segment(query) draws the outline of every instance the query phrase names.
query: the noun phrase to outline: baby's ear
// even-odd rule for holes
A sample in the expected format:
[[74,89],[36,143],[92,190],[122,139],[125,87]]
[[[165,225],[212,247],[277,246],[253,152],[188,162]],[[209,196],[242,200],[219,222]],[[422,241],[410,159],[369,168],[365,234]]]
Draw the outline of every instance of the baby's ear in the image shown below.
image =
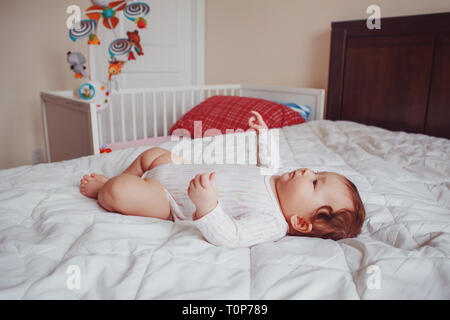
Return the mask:
[[291,222],[292,227],[297,231],[303,233],[310,233],[312,230],[312,223],[307,222],[303,217],[297,215],[293,215],[290,220]]

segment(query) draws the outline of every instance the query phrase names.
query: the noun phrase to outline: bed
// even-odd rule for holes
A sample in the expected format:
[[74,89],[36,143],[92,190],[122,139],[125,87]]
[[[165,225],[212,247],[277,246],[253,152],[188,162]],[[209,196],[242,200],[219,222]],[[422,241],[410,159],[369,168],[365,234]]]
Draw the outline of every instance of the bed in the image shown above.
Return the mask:
[[[360,191],[367,213],[362,233],[356,238],[337,241],[288,236],[278,241],[237,249],[215,247],[204,240],[198,230],[189,222],[172,222],[107,213],[93,200],[83,197],[78,191],[79,177],[88,172],[98,172],[112,177],[125,169],[138,154],[152,146],[135,146],[101,155],[97,154],[60,162],[0,170],[0,299],[308,299],[450,299],[450,140],[438,136],[445,136],[439,124],[433,137],[424,124],[435,117],[433,110],[441,110],[441,105],[425,106],[427,117],[422,116],[422,131],[396,125],[391,118],[386,122],[380,121],[380,113],[366,112],[372,117],[364,118],[356,111],[355,102],[343,88],[341,79],[356,83],[345,68],[352,65],[333,63],[336,52],[344,53],[346,35],[353,35],[343,24],[336,24],[344,29],[332,32],[332,59],[330,65],[330,90],[328,97],[327,120],[314,119],[305,123],[271,130],[279,130],[281,170],[303,167],[340,172],[353,181]],[[447,91],[430,88],[425,92],[438,92],[429,101],[439,101]],[[176,141],[159,140],[158,146],[170,150]],[[219,137],[202,139],[203,151]],[[386,95],[382,103],[391,108],[396,107]],[[350,23],[361,30],[365,21]],[[436,23],[443,30],[446,23]],[[249,133],[236,133],[236,138]],[[404,27],[395,30],[412,30]],[[438,21],[428,18],[424,21]]]
[[[278,241],[248,248],[228,249],[210,245],[190,222],[174,223],[150,218],[130,217],[105,212],[96,202],[80,195],[78,185],[81,175],[87,172],[101,172],[110,176],[118,174],[146,147],[133,148],[61,162],[23,167],[0,171],[0,298],[5,299],[391,299],[446,299],[450,298],[450,181],[449,140],[422,135],[390,131],[351,122],[321,120],[279,129],[282,168],[307,167],[317,170],[332,170],[347,175],[359,188],[368,213],[362,234],[356,238],[337,241],[289,236]],[[79,287],[69,285],[75,269],[80,276]],[[164,142],[160,147],[171,149],[173,142]],[[204,141],[204,149],[215,140]]]

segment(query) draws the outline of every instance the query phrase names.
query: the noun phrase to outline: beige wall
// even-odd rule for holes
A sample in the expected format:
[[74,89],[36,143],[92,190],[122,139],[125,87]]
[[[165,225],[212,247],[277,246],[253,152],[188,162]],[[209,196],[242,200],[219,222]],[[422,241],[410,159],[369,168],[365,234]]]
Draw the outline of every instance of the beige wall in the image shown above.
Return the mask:
[[[66,9],[70,4],[77,4],[86,8],[91,2],[87,0],[16,0],[10,1],[0,0],[0,69],[3,75],[0,79],[0,169],[31,164],[31,154],[34,147],[44,146],[39,92],[49,90],[75,89],[78,82],[73,78],[73,74],[66,61],[66,51],[75,51],[75,46],[69,38],[66,23],[67,16]],[[79,51],[86,53],[86,44],[78,46]]]
[[365,19],[369,16],[366,12],[368,5],[375,4],[380,6],[382,17],[445,12],[450,12],[450,0],[293,0],[207,0],[206,81],[210,84],[236,82],[322,88],[327,88],[329,60],[331,22],[348,20]]
[[[333,21],[367,18],[366,9],[370,4],[379,4],[383,17],[450,11],[450,0],[239,0],[207,0],[206,79],[208,84],[240,82],[323,88],[327,86],[329,56],[330,24]],[[66,52],[75,48],[67,35],[65,10],[69,4],[77,4],[86,9],[90,2],[86,0],[41,0],[37,1],[15,0],[11,1],[0,1],[0,39],[2,46],[0,63],[3,74],[0,81],[0,169],[22,165],[31,164],[31,152],[34,147],[44,146],[39,97],[39,92],[49,90],[74,89],[79,82],[75,81],[65,59]],[[79,49],[86,50],[80,44]]]

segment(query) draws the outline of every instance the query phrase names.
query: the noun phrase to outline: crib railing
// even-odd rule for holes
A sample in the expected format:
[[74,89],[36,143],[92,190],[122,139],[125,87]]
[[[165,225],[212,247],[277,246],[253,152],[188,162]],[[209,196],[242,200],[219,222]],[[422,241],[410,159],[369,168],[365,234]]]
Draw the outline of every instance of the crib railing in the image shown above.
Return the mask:
[[179,87],[124,89],[117,91],[112,91],[110,98],[111,105],[103,110],[98,109],[96,103],[90,103],[74,96],[73,90],[41,92],[42,114],[47,156],[47,161],[57,161],[66,160],[88,155],[99,154],[102,145],[117,145],[121,148],[131,145],[145,145],[145,139],[154,138],[164,141],[169,133],[170,128],[180,117],[206,98],[216,95],[223,95],[242,96],[307,105],[313,109],[309,120],[323,120],[324,108],[324,89],[283,87],[260,85],[230,84],[232,85],[214,85]]
[[109,107],[104,110],[99,112],[97,117],[98,125],[98,130],[100,145],[104,145],[154,137],[165,136],[169,135],[169,127],[173,125],[179,118],[200,102],[212,96],[218,95],[241,96],[241,85],[237,84],[229,85],[212,85],[200,86],[129,89],[124,89],[117,91],[112,91]]

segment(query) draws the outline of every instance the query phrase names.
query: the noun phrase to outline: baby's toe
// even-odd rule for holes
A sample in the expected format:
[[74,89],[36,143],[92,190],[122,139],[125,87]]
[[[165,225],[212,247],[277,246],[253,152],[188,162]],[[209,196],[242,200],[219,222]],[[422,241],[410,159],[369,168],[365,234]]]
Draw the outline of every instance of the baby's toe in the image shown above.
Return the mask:
[[88,181],[92,180],[93,177],[89,175],[84,175],[82,179],[83,180]]
[[106,182],[107,179],[108,181],[108,177],[104,176],[106,175],[98,174],[95,173],[91,175],[93,178],[101,182]]
[[86,186],[89,182],[93,180],[93,178],[88,175],[84,175],[82,179],[80,181],[80,187],[82,186]]

